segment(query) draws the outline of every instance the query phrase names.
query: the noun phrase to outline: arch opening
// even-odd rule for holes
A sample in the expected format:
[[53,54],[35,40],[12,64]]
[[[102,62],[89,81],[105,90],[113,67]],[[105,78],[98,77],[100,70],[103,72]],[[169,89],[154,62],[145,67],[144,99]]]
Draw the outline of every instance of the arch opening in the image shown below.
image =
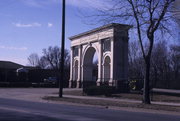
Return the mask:
[[104,68],[104,82],[108,84],[108,83],[110,79],[110,71],[111,73],[110,66],[111,60],[109,56],[106,56],[104,60],[104,66],[103,64]]
[[84,57],[83,66],[83,81],[90,82],[94,83],[95,85],[98,78],[98,56],[96,51],[95,48],[91,47],[89,47],[85,53]]

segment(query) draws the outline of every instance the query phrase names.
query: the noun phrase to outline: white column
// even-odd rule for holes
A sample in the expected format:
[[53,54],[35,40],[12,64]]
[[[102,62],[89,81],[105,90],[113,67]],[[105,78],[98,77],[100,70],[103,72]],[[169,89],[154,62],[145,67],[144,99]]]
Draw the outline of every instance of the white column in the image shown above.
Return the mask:
[[77,82],[76,78],[76,74],[75,63],[75,59],[73,59],[72,70],[72,78],[73,84],[76,80]]
[[81,86],[81,68],[82,54],[82,47],[83,46],[79,45],[78,50],[79,61],[78,62],[78,75],[77,84],[77,88],[80,88]]
[[103,41],[99,40],[99,49],[98,62],[98,75],[97,86],[100,86],[100,84],[102,81],[102,42]]
[[71,47],[70,54],[70,58],[71,56],[70,61],[70,75],[69,84],[69,88],[73,87],[72,86],[73,76],[73,47]]
[[113,83],[114,78],[113,76],[114,70],[113,69],[114,63],[114,59],[113,61],[114,57],[114,42],[113,38],[110,38],[111,43],[110,47],[111,45],[111,52],[110,65],[110,76],[109,85],[112,86],[113,86],[113,85],[114,81]]
[[84,70],[83,65],[82,61],[83,62],[81,58],[81,65],[82,63],[81,68],[81,82],[82,84],[84,80],[84,76],[83,78],[84,75],[83,70]]
[[[105,83],[105,75],[104,75],[105,68],[104,68],[104,62],[102,63],[102,68],[101,69],[102,69],[102,78],[101,80],[103,83]],[[103,60],[104,61],[104,60]]]

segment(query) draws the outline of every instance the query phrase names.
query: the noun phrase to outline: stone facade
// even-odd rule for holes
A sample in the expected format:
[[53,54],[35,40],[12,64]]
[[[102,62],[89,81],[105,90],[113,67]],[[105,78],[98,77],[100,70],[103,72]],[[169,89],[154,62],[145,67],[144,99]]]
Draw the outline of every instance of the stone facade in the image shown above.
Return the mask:
[[[109,24],[92,30],[81,34],[70,37],[71,43],[71,57],[70,74],[69,87],[71,87],[75,84],[77,88],[78,88],[82,87],[85,82],[91,82],[96,84],[99,85],[106,82],[107,84],[111,86],[118,86],[118,82],[122,81],[126,81],[128,77],[128,31],[130,27],[132,26],[113,23],[114,24]],[[98,79],[94,81],[92,78],[93,58],[93,57],[96,51],[98,58]]]

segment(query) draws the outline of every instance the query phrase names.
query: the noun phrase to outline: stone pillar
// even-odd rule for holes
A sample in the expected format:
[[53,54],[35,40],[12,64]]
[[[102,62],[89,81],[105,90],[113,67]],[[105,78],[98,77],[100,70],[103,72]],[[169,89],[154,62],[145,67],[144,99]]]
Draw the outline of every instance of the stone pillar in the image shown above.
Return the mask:
[[83,86],[84,76],[83,78],[84,74],[83,72],[84,70],[83,66],[84,68],[82,59],[81,57],[81,84],[83,88]]
[[71,47],[70,54],[70,58],[71,56],[70,61],[70,75],[69,84],[69,88],[72,88],[73,74],[73,47]]
[[111,46],[110,44],[111,48],[111,52],[110,63],[110,75],[109,86],[113,86],[114,84],[113,80],[115,79],[113,78],[114,76],[113,77],[114,71],[114,41],[112,37],[111,40],[110,39],[111,42]]
[[72,75],[72,81],[73,85],[72,85],[74,89],[74,85],[76,80],[76,75],[77,77],[76,73],[76,69],[75,64],[76,60],[74,59],[73,59],[72,71],[73,75],[72,73],[73,77]]
[[[102,79],[101,80],[102,83],[105,83],[105,75],[104,75],[105,67],[104,67],[104,60],[103,59],[102,68],[101,69],[102,69]],[[103,58],[104,59],[104,58]]]
[[99,40],[99,49],[98,62],[98,75],[97,86],[101,86],[100,85],[102,81],[102,42],[103,41]]
[[78,59],[79,57],[78,66],[78,73],[77,86],[75,87],[80,88],[81,88],[81,65],[82,61],[81,63],[82,59],[82,46],[80,44],[78,50],[78,57],[79,55]]

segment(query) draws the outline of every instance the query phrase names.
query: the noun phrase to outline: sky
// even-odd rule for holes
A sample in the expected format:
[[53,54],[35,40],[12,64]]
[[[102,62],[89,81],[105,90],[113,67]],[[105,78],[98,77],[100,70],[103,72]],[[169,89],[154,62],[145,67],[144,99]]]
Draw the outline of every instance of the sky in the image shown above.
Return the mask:
[[[30,54],[37,53],[40,57],[42,54],[42,49],[47,48],[50,46],[56,46],[56,45],[60,47],[61,39],[61,22],[62,10],[61,12],[62,6],[62,0],[0,0],[0,60],[9,61],[15,62],[24,65],[28,65],[28,61],[27,59]],[[65,45],[67,49],[70,49],[70,41],[68,38],[72,36],[89,30],[98,27],[102,25],[98,24],[92,25],[87,24],[88,22],[82,17],[81,13],[92,13],[94,8],[104,9],[104,6],[108,7],[112,6],[107,2],[109,0],[66,0],[66,37],[65,35],[66,40]]]
[[[60,47],[61,39],[61,27],[62,5],[61,0],[1,0],[0,3],[0,60],[9,61],[15,62],[20,64],[27,65],[28,63],[27,59],[30,54],[35,53],[41,56],[42,54],[42,49],[51,46],[56,46],[56,45]],[[78,34],[91,29],[97,27],[97,25],[91,25],[85,24],[83,18],[79,16],[82,10],[87,12],[91,11],[91,7],[102,7],[102,2],[99,0],[66,0],[66,40],[65,45],[68,50],[70,47],[70,41],[68,37]],[[94,4],[96,1],[96,5]]]

